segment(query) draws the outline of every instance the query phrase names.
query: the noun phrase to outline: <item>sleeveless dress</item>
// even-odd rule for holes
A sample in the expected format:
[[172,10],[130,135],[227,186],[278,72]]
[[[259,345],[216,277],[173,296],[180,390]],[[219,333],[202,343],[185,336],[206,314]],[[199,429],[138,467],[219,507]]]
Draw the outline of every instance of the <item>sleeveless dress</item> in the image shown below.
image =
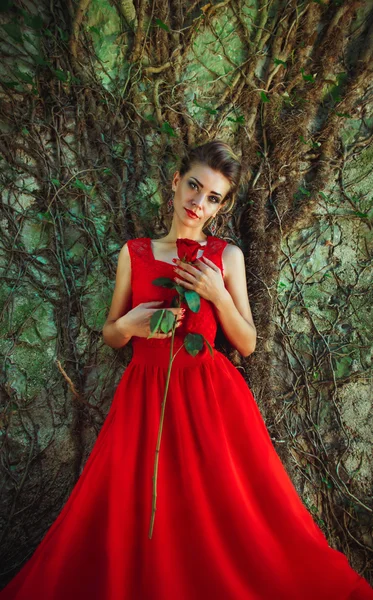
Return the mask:
[[[173,364],[165,411],[159,458],[157,482],[157,503],[153,533],[149,539],[154,463],[160,415],[169,359],[170,339],[132,338],[133,356],[116,389],[110,410],[82,472],[65,505],[32,556],[0,594],[0,600],[244,600],[373,600],[373,588],[350,567],[345,555],[331,547],[298,495],[274,447],[252,393],[241,374],[224,355],[214,348],[217,319],[214,306],[202,298],[200,312],[187,311],[183,324],[176,330],[174,352],[179,350]],[[132,272],[132,308],[143,301],[164,300],[167,308],[176,292],[151,284],[156,277],[174,277],[173,264],[154,259],[150,238],[138,238],[128,241]],[[202,333],[214,349],[212,357],[206,347],[194,358],[181,346],[186,332]],[[222,251],[227,243],[210,235],[203,253],[222,269]]]

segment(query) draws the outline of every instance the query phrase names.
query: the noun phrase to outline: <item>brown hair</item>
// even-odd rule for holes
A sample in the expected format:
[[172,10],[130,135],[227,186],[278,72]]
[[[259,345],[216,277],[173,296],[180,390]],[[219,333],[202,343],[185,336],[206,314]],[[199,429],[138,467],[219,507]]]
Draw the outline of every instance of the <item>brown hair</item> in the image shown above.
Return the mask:
[[[200,163],[207,165],[212,169],[218,171],[229,180],[231,186],[222,203],[225,207],[220,209],[218,215],[230,213],[235,202],[241,176],[241,164],[239,159],[227,142],[218,139],[214,139],[201,145],[187,149],[181,161],[179,171],[181,177],[190,170],[193,164]],[[204,228],[208,228],[212,220],[212,218],[205,222]]]
[[[193,164],[200,163],[208,166],[214,170],[218,171],[228,179],[231,185],[230,189],[222,202],[222,206],[217,215],[220,230],[220,222],[224,222],[224,218],[222,215],[231,212],[235,202],[241,176],[242,169],[240,161],[228,144],[219,139],[215,139],[198,146],[187,148],[179,163],[179,173],[182,176],[191,169]],[[167,199],[161,205],[158,214],[159,220],[155,228],[162,230],[166,229],[172,214],[168,212]],[[208,229],[212,219],[212,217],[205,222],[203,229]],[[175,171],[175,165],[171,168]]]

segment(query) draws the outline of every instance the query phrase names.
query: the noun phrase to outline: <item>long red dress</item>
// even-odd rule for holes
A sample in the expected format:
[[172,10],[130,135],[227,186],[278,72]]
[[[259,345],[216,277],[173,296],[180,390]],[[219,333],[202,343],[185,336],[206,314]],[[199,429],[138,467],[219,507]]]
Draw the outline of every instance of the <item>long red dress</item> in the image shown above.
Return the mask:
[[[116,389],[111,408],[81,475],[63,509],[30,559],[0,594],[0,600],[357,600],[373,600],[373,589],[350,566],[344,554],[331,548],[298,495],[274,447],[254,398],[242,375],[223,354],[215,350],[212,358],[206,347],[194,358],[181,348],[173,364],[165,412],[158,467],[157,506],[152,539],[148,538],[151,512],[153,470],[161,407],[169,358],[170,338],[162,340],[133,337],[133,356]],[[154,259],[149,238],[138,238],[128,242],[132,268],[132,305],[163,298],[167,307],[176,291],[154,286],[151,281],[159,276],[174,277],[173,265]],[[174,352],[179,348],[187,331],[202,333],[213,346],[217,324],[214,305],[202,299],[199,313],[187,312],[183,325],[177,329]],[[203,253],[222,269],[221,255],[226,242],[210,235]]]

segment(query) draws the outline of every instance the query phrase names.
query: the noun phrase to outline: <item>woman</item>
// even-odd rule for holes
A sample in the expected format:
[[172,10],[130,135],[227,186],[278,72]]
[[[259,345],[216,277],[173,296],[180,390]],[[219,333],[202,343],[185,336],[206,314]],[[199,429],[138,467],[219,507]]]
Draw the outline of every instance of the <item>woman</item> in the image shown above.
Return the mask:
[[[241,374],[213,345],[218,321],[231,344],[245,357],[255,350],[256,334],[246,290],[244,259],[239,248],[204,232],[218,212],[231,210],[239,181],[240,163],[228,145],[216,140],[188,151],[173,179],[173,216],[170,230],[163,239],[137,238],[126,242],[119,254],[116,282],[110,311],[103,330],[104,341],[116,349],[132,340],[133,356],[116,390],[110,410],[82,474],[61,513],[30,560],[0,595],[1,600],[51,599],[144,600],[261,600],[372,600],[373,590],[349,565],[345,556],[331,547],[298,496],[274,448],[252,394]],[[157,333],[151,318],[161,307],[174,314],[174,331]],[[160,451],[156,451],[163,395],[170,375]],[[154,465],[158,453],[156,517],[151,537],[148,528],[154,502]],[[187,351],[187,335],[204,340],[196,356]],[[177,260],[184,243],[198,255],[188,262]],[[186,290],[197,292],[200,298],[199,310],[192,309]],[[168,371],[172,347],[172,369]]]

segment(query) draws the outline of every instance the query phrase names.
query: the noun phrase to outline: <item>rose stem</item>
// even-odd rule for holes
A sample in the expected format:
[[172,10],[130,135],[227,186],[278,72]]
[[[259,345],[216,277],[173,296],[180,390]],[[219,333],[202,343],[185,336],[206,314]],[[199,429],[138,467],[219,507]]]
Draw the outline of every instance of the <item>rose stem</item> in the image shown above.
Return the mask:
[[173,360],[173,351],[174,339],[176,328],[176,319],[175,319],[172,330],[171,344],[170,349],[170,358],[168,368],[165,390],[163,399],[161,407],[161,416],[159,428],[158,433],[157,444],[155,452],[155,458],[153,480],[153,496],[151,520],[149,532],[149,539],[151,539],[153,530],[155,516],[156,506],[156,500],[157,494],[156,489],[157,483],[158,465],[160,446],[163,424],[166,400],[168,390],[171,371]]

